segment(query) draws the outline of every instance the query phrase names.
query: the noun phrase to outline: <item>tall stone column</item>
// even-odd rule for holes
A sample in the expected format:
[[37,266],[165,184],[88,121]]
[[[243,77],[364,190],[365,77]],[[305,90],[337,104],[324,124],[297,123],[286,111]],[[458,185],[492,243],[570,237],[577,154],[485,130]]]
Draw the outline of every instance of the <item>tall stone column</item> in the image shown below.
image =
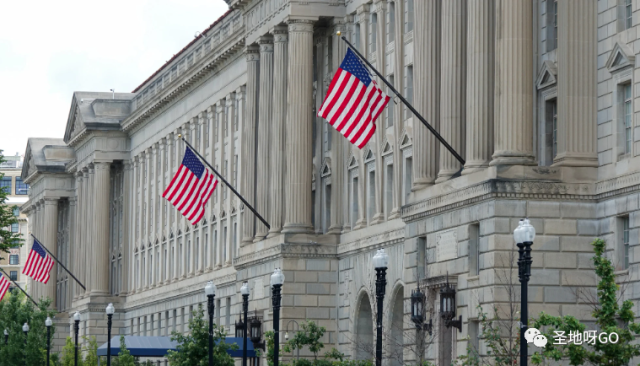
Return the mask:
[[[269,166],[271,148],[280,148],[270,144],[270,130],[273,126],[272,117],[272,112],[274,108],[274,39],[271,37],[262,37],[258,40],[260,52],[260,72],[258,138],[257,171],[257,182],[260,182],[261,187],[257,190],[257,210],[268,222],[271,221],[269,209],[270,201],[270,196],[269,177],[272,172]],[[268,229],[260,220],[256,220],[256,234],[255,241],[262,240],[268,233]]]
[[[345,180],[344,182],[345,165],[344,161],[346,152],[345,146],[346,140],[335,128],[331,128],[332,137],[332,174],[331,179],[332,183],[331,212],[331,222],[329,227],[328,234],[341,234],[344,224],[343,213],[343,203]],[[345,18],[334,18],[331,33],[333,38],[331,44],[333,48],[332,53],[333,58],[331,64],[333,69],[329,72],[331,79],[338,68],[344,57],[346,52],[346,44],[337,34],[338,31],[345,35],[347,30]],[[382,135],[378,133],[373,136]]]
[[[414,105],[432,127],[439,131],[440,125],[440,80],[441,38],[441,0],[423,0],[414,2],[415,19],[414,26],[414,59],[421,62],[414,62]],[[413,169],[413,190],[421,189],[435,182],[438,171],[438,149],[439,143],[431,132],[421,122],[414,118]]]
[[[43,245],[52,253],[57,254],[57,238],[58,216],[58,198],[44,198],[44,213],[43,217],[44,231],[41,236],[40,239]],[[57,268],[54,268],[49,272],[50,276],[48,283],[43,286],[43,291],[42,296],[52,300],[52,306],[55,306],[56,302]]]
[[496,47],[497,51],[496,74],[496,81],[497,115],[495,127],[494,151],[490,165],[534,165],[533,146],[533,46],[533,0],[510,0],[496,2]]
[[597,146],[597,45],[597,5],[595,1],[577,2],[566,0],[558,0],[558,47],[557,51],[558,71],[562,76],[558,79],[558,145],[558,151],[554,159],[554,166],[583,166],[598,167]]
[[[94,209],[94,202],[95,198],[94,193],[94,174],[95,172],[93,164],[89,164],[85,178],[87,182],[85,197],[87,202],[86,213],[86,217],[94,217],[95,214]],[[89,220],[87,224],[86,241],[85,251],[84,255],[86,264],[93,264],[93,259],[92,257],[95,252],[95,245],[96,241],[95,230],[95,220]],[[85,293],[85,297],[89,296],[94,286],[93,283],[93,279],[95,276],[95,272],[93,268],[86,268],[85,271],[85,285],[86,289]]]
[[287,161],[285,193],[285,218],[284,232],[310,232],[312,228],[311,219],[312,201],[311,197],[312,163],[312,118],[313,102],[312,98],[313,86],[313,21],[309,20],[293,19],[288,21],[289,27],[289,62],[288,66],[289,94],[288,93],[289,107],[287,119],[286,140],[286,157]]
[[[465,63],[466,53],[466,10],[467,0],[451,0],[442,2],[442,39],[441,62],[441,118],[440,131],[443,138],[464,158],[464,138],[466,98],[466,67]],[[457,160],[444,146],[440,145],[440,168],[436,182],[442,182],[447,180],[461,169],[461,165]]]
[[[242,137],[243,152],[244,156],[243,161],[243,170],[242,193],[246,201],[251,204],[255,204],[255,184],[256,136],[256,129],[258,115],[259,91],[259,69],[260,57],[259,48],[255,46],[250,46],[246,48],[247,71],[246,104],[246,112]],[[243,227],[242,244],[244,245],[252,242],[254,236],[255,220],[255,216],[248,212],[244,212],[242,229]],[[245,211],[250,211],[247,207]]]
[[[124,200],[123,205],[123,238],[133,238],[133,234],[134,224],[132,220],[133,219],[135,190],[133,188],[133,165],[131,161],[124,161],[124,177],[123,196]],[[128,294],[132,287],[129,287],[129,280],[131,273],[129,264],[132,260],[132,255],[134,244],[134,240],[124,240],[123,247],[122,270],[120,282],[121,287],[119,295],[124,296]]]
[[[375,213],[369,225],[374,225],[384,221],[383,200],[383,193],[382,191],[384,166],[382,156],[382,151],[386,134],[384,132],[386,129],[386,119],[387,112],[383,111],[376,121],[378,132],[373,135],[376,144],[375,165]],[[381,73],[386,74],[388,69],[385,64],[387,41],[386,37],[387,33],[387,14],[388,4],[386,0],[374,0],[376,17],[376,65]],[[377,78],[378,85],[390,95],[390,92],[382,80]],[[386,108],[393,108],[391,101]],[[367,195],[365,190],[364,194]]]
[[[77,273],[79,265],[77,261],[77,228],[79,225],[77,213],[77,196],[68,197],[69,207],[69,211],[68,215],[69,221],[68,257],[66,260],[69,264],[68,268],[75,274]],[[73,279],[69,278],[67,293],[67,304],[72,307],[72,302],[76,295],[76,287],[79,287]]]
[[269,237],[274,236],[282,230],[284,215],[283,211],[284,205],[283,189],[284,185],[285,133],[285,126],[287,115],[287,83],[288,61],[288,30],[286,26],[277,26],[272,31],[274,38],[273,67],[273,102],[272,127],[270,130],[270,137],[272,144],[270,151],[270,194],[271,200],[270,204],[269,217],[271,228],[269,232]]
[[95,224],[95,233],[94,250],[91,254],[92,260],[92,274],[92,285],[91,295],[109,295],[109,235],[110,207],[109,203],[110,189],[110,163],[106,162],[96,162],[94,165],[95,172],[94,183],[94,214],[92,217]]
[[132,179],[133,183],[131,189],[132,215],[133,224],[131,237],[133,238],[130,244],[130,249],[128,252],[129,256],[130,280],[130,287],[129,292],[132,294],[137,291],[137,284],[135,280],[137,271],[136,256],[134,250],[137,249],[140,242],[140,237],[139,233],[140,227],[140,194],[139,190],[140,180],[140,172],[139,157],[134,155],[133,160],[133,177]]
[[494,85],[495,49],[494,45],[495,39],[495,7],[494,0],[468,0],[468,8],[467,59],[466,128],[466,162],[462,174],[468,174],[480,170],[489,166],[493,149]]
[[[231,93],[225,97],[227,114],[227,127],[229,132],[227,142],[224,146],[225,152],[224,174],[233,185],[234,179],[232,173],[235,162],[235,153],[233,145],[235,110],[235,95]],[[236,200],[236,196],[231,190],[227,188],[226,195],[227,199],[224,203],[225,210],[227,213],[227,224],[229,228],[229,234],[226,241],[227,254],[224,266],[230,266],[232,262],[233,252],[236,246],[233,241],[232,228],[232,218],[231,214],[232,210],[232,206]],[[252,194],[252,201],[255,208],[255,194],[256,188],[254,184],[250,187]],[[255,154],[252,162],[254,167],[253,170],[255,177]],[[256,143],[254,139],[254,153],[256,150]]]
[[[85,226],[81,224],[76,224],[75,229],[75,235],[76,237],[73,250],[74,268],[74,274],[84,283],[82,273],[84,265],[82,261],[83,256],[82,253],[83,240],[82,233]],[[83,174],[81,170],[75,173],[76,179],[76,216],[75,221],[80,222],[84,219],[83,212],[84,199],[83,198]],[[74,297],[73,301],[77,300],[82,289],[74,280]]]

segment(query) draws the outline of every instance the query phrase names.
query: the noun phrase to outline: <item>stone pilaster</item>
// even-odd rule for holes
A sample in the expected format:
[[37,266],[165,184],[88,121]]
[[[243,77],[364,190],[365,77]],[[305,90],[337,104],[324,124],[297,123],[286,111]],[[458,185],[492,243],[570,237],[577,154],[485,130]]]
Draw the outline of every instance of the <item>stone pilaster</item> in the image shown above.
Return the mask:
[[[250,46],[246,48],[247,74],[246,101],[244,128],[242,136],[244,153],[242,190],[241,191],[246,201],[251,204],[255,204],[255,170],[256,148],[255,144],[258,113],[259,94],[259,65],[260,57],[259,48],[255,46]],[[243,219],[243,228],[242,241],[243,245],[252,242],[254,236],[255,220],[255,216],[249,213],[247,208]]]
[[288,29],[284,26],[277,26],[272,31],[274,38],[273,67],[273,102],[272,127],[270,130],[270,137],[272,144],[270,152],[270,192],[271,200],[269,214],[269,221],[271,228],[269,232],[269,236],[274,236],[282,230],[284,215],[283,211],[284,205],[283,189],[284,185],[285,133],[285,126],[287,115],[287,83],[288,61]]
[[489,166],[493,149],[494,85],[495,49],[494,45],[495,39],[495,5],[494,0],[469,0],[468,7],[467,60],[466,129],[466,162],[462,174],[468,174],[480,170]]
[[94,250],[91,254],[92,260],[92,285],[91,295],[109,295],[109,235],[110,207],[109,203],[110,189],[110,163],[104,162],[94,163],[95,174],[94,181],[94,213],[92,217],[95,224],[95,235]]
[[[387,112],[383,111],[376,121],[377,129],[377,133],[374,133],[373,138],[375,142],[375,192],[375,212],[369,224],[374,225],[384,221],[383,200],[382,188],[383,184],[383,160],[381,154],[386,134],[386,124],[385,120]],[[376,65],[383,74],[386,74],[386,67],[385,63],[387,42],[386,38],[387,18],[387,12],[388,6],[386,0],[374,0],[375,8],[375,13],[377,14],[376,33]],[[378,85],[385,90],[387,89],[386,85],[377,77]],[[391,101],[386,108],[393,108],[393,101]]]
[[[278,148],[274,145],[270,145],[270,130],[273,125],[272,118],[272,114],[274,106],[274,92],[273,88],[274,76],[274,39],[271,37],[262,37],[258,40],[260,52],[260,72],[258,138],[257,169],[257,182],[260,182],[260,189],[257,189],[256,211],[261,215],[269,222],[271,221],[269,209],[270,201],[270,197],[269,176],[271,172],[269,164],[271,148]],[[256,219],[256,232],[255,241],[262,240],[268,233],[268,229],[260,220]]]
[[[341,234],[344,223],[343,215],[344,179],[344,165],[346,149],[345,150],[346,139],[335,128],[331,128],[332,138],[332,179],[331,216],[331,221],[328,232],[330,234]],[[338,30],[342,34],[346,34],[347,29],[346,24],[346,19],[342,18],[334,18],[331,30],[333,39],[331,44],[333,48],[332,52],[333,58],[331,64],[333,69],[329,73],[332,78],[346,54],[346,44],[337,34]],[[377,136],[382,134],[373,134]]]
[[[354,227],[352,227],[352,230],[356,230],[367,226],[365,203],[367,198],[366,182],[368,178],[366,171],[366,167],[364,163],[364,149],[358,149],[356,153],[359,158],[360,163],[358,167],[359,176],[358,183],[358,191],[360,192],[358,196],[358,217]],[[357,8],[358,22],[360,25],[360,51],[365,55],[369,55],[369,27],[370,21],[369,4],[364,4]]]
[[510,0],[496,2],[496,47],[497,53],[496,70],[496,109],[494,151],[490,165],[534,165],[533,146],[533,93],[534,89],[533,70],[533,0]]
[[285,193],[285,218],[284,232],[310,232],[312,228],[311,219],[312,201],[311,197],[312,163],[312,116],[310,112],[313,107],[312,93],[313,87],[313,21],[293,19],[289,21],[289,62],[288,66],[289,94],[289,108],[287,118],[286,141],[286,157],[287,161]]
[[[414,19],[424,21],[415,21],[414,36],[414,59],[421,62],[414,62],[414,105],[432,127],[439,131],[440,123],[440,75],[441,43],[441,0],[423,0],[414,2],[414,8],[415,12]],[[421,189],[435,182],[438,171],[438,149],[439,143],[435,137],[421,122],[414,118],[413,169],[413,190]]]
[[[132,254],[134,245],[135,245],[133,240],[131,240],[134,237],[133,232],[135,224],[133,220],[135,190],[133,188],[133,165],[131,161],[125,161],[124,163],[123,210],[123,237],[131,239],[123,241],[122,260],[122,271],[120,281],[120,296],[126,296],[133,287],[129,287],[129,279],[132,272],[129,267],[132,260]],[[165,227],[166,223],[162,226]]]
[[[465,63],[466,55],[466,10],[467,2],[463,0],[452,0],[442,2],[442,39],[441,62],[441,117],[440,131],[443,138],[464,158],[464,138],[466,98],[466,67]],[[437,182],[446,181],[459,171],[461,166],[457,159],[441,144],[440,149],[440,164]]]
[[[86,191],[87,209],[85,217],[94,217],[94,203],[95,197],[94,192],[94,178],[95,170],[93,164],[89,164],[85,178],[88,182]],[[85,263],[89,264],[93,264],[93,254],[96,250],[95,243],[96,243],[95,228],[95,220],[89,220],[87,227],[85,255]],[[85,271],[86,275],[85,282],[86,289],[85,296],[89,296],[94,286],[93,279],[95,277],[95,273],[92,268],[86,268]]]
[[[235,186],[234,182],[234,178],[232,174],[235,161],[235,154],[233,146],[234,137],[235,101],[235,96],[231,93],[226,96],[225,100],[226,102],[228,137],[225,145],[224,145],[226,157],[225,161],[223,174],[229,182]],[[236,200],[235,194],[231,190],[227,188],[227,198],[224,204],[225,210],[227,213],[227,222],[229,233],[225,244],[227,248],[227,254],[224,265],[225,267],[231,265],[235,243],[233,243],[232,226],[231,227],[232,217],[231,215],[233,202]],[[250,187],[253,193],[251,202],[255,205],[255,184]],[[255,177],[255,156],[254,154],[253,163],[253,171]],[[254,139],[254,153],[256,147]]]
[[134,202],[132,210],[134,226],[132,229],[132,235],[133,239],[131,243],[131,247],[129,252],[130,258],[129,266],[131,275],[130,278],[130,293],[135,293],[138,289],[135,280],[135,273],[137,272],[135,255],[134,250],[137,249],[140,242],[140,231],[141,223],[140,219],[141,197],[139,189],[140,183],[140,171],[139,156],[133,156],[133,185],[131,189],[132,191],[132,202]]
[[[58,217],[58,198],[45,198],[44,203],[44,215],[43,219],[44,230],[42,234],[39,238],[42,244],[52,253],[57,254],[57,239]],[[43,291],[41,296],[52,300],[52,306],[55,306],[56,302],[57,268],[52,268],[49,273],[50,275],[49,281],[42,286]]]
[[598,167],[597,146],[597,59],[597,3],[592,1],[578,2],[566,0],[559,0],[557,4],[558,8],[558,43],[557,54],[559,78],[558,85],[558,150],[554,160],[554,166],[585,166]]
[[[82,271],[84,266],[82,260],[82,248],[83,243],[82,238],[82,232],[85,226],[81,224],[77,224],[74,231],[75,235],[75,241],[73,249],[74,274],[84,283],[82,276]],[[76,179],[76,198],[75,202],[76,208],[76,217],[74,221],[80,222],[84,218],[83,213],[83,207],[84,203],[82,191],[83,191],[83,174],[81,170],[75,173]],[[82,289],[74,280],[74,296],[73,301],[77,300]]]

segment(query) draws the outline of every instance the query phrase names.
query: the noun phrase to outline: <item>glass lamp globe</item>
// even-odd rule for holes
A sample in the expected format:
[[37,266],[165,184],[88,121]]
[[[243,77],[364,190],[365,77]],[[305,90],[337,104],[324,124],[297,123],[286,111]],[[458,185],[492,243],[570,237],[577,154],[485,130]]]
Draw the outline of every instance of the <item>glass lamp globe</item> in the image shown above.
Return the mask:
[[23,327],[22,328],[23,332],[25,332],[25,333],[29,331],[30,328],[29,327],[28,323],[24,323]]
[[115,313],[115,309],[112,303],[109,303],[107,307],[106,308],[106,314],[109,315],[113,315]]
[[242,286],[240,290],[241,293],[244,297],[244,295],[248,296],[250,292],[249,285],[248,287],[248,282],[245,281]]
[[211,281],[209,281],[205,287],[205,294],[208,296],[214,296],[216,291],[216,287],[214,283]]
[[373,258],[373,262],[374,268],[387,268],[388,266],[388,256],[384,250],[385,249],[379,249]]
[[521,242],[533,242],[535,237],[535,228],[531,225],[529,220],[525,219],[523,224],[522,227],[522,237],[523,241]]
[[81,313],[77,312],[73,315],[74,321],[79,322],[80,320],[80,314]]
[[270,282],[272,287],[276,285],[282,285],[284,282],[285,278],[280,268],[276,268],[271,276]]
[[4,335],[7,336],[8,336],[8,331],[6,328],[4,331]]
[[513,234],[514,240],[516,243],[522,243],[523,241],[523,234],[522,232],[524,221],[522,218],[519,222],[518,227],[514,230]]
[[46,321],[45,319],[45,326],[47,327],[51,327],[52,325],[52,319],[50,317],[47,317]]

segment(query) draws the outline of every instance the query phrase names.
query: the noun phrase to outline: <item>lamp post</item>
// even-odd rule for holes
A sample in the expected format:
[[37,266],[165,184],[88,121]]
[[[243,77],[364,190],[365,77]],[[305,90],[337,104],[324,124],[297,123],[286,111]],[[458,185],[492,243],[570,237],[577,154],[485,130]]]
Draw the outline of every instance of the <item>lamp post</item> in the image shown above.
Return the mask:
[[242,366],[247,366],[247,328],[248,320],[247,322],[248,306],[248,302],[250,291],[248,284],[249,283],[245,281],[242,286],[240,290],[243,300],[243,312],[244,316],[243,331],[243,355]]
[[107,366],[111,366],[110,358],[111,360],[111,337],[112,319],[114,312],[115,314],[115,309],[112,303],[111,304],[110,302],[106,308],[106,312],[108,320],[107,324],[108,326],[108,330],[107,351]]
[[514,231],[514,239],[519,250],[519,258],[518,262],[519,274],[519,279],[521,283],[521,314],[520,363],[521,366],[526,366],[528,362],[528,353],[527,342],[525,338],[525,333],[528,326],[528,283],[531,273],[531,265],[532,261],[531,252],[531,248],[535,235],[535,229],[530,223],[528,219],[520,220],[519,226]]
[[8,343],[8,338],[9,334],[7,329],[5,329],[4,332],[5,341],[5,345],[9,344]]
[[276,268],[271,276],[270,281],[272,289],[273,320],[274,332],[274,359],[273,366],[279,366],[279,326],[280,316],[281,294],[281,289],[285,279],[284,275],[280,268]]
[[388,256],[383,249],[379,249],[373,258],[373,264],[376,271],[376,288],[377,310],[377,322],[376,326],[377,330],[376,339],[376,366],[381,366],[382,354],[382,328],[383,306],[383,301],[385,293],[386,281],[386,272],[388,265]]
[[455,299],[456,291],[454,287],[448,282],[448,274],[447,279],[445,286],[440,289],[440,312],[443,319],[447,328],[452,327],[457,328],[461,333],[462,323],[462,316],[460,315],[458,319],[454,320],[456,312],[456,303]]
[[47,329],[47,366],[51,365],[50,364],[50,337],[51,327],[53,323],[51,318],[50,317],[47,317],[46,321],[45,319],[45,325]]
[[80,317],[80,313],[76,311],[73,316],[74,320],[75,341],[75,347],[74,362],[74,366],[78,366],[78,347],[79,329]]
[[209,366],[213,366],[213,319],[215,307],[214,304],[214,300],[216,289],[215,284],[210,280],[205,287],[205,293],[207,297],[208,310],[209,318],[209,335],[208,356],[209,360],[208,362]]
[[25,365],[28,366],[27,357],[28,353],[27,348],[27,343],[28,337],[29,327],[28,323],[24,323],[22,329],[25,335]]

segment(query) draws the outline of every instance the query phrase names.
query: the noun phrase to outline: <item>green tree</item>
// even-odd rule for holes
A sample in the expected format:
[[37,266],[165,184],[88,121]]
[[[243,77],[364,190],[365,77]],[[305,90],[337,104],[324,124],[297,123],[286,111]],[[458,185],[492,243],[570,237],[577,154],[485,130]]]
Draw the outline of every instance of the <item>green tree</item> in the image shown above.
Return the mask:
[[[118,353],[118,357],[112,357],[112,365],[117,366],[136,366],[135,358],[131,355],[129,350],[126,347],[125,339],[124,335],[120,335],[120,352]],[[106,364],[105,362],[101,364]]]
[[[592,244],[594,248],[595,255],[593,259],[596,274],[600,280],[597,286],[597,301],[594,305],[593,315],[600,333],[610,334],[615,332],[620,337],[617,343],[603,343],[596,341],[594,345],[578,345],[574,344],[558,345],[553,344],[553,336],[556,335],[555,331],[565,332],[565,336],[574,331],[584,332],[588,327],[572,316],[555,317],[542,312],[537,320],[533,323],[532,327],[542,330],[549,341],[543,351],[534,353],[531,360],[536,364],[540,364],[546,360],[560,361],[562,359],[568,359],[570,365],[581,365],[587,363],[595,365],[621,366],[629,363],[632,357],[640,356],[640,345],[631,343],[640,332],[640,324],[634,321],[635,315],[632,310],[633,304],[630,300],[623,301],[620,306],[618,302],[620,287],[615,280],[614,267],[609,259],[605,256],[606,242],[597,238]],[[625,324],[622,328],[618,322],[619,321]]]
[[84,366],[98,366],[98,358],[97,353],[98,345],[95,336],[88,337],[84,336],[83,338],[84,342],[83,349],[82,347],[82,352],[85,356],[83,363]]
[[319,326],[313,321],[302,322],[301,328],[303,329],[296,332],[292,338],[284,344],[283,349],[285,352],[290,353],[297,349],[301,349],[306,346],[308,346],[310,351],[314,354],[314,359],[317,359],[317,354],[325,346],[320,340],[324,335],[326,331],[326,328]]
[[[10,296],[0,301],[0,332],[3,332],[5,328],[9,333],[8,344],[4,346],[4,341],[0,347],[0,366],[12,366],[26,363],[30,365],[38,365],[46,361],[46,347],[47,333],[45,325],[45,321],[48,316],[54,318],[55,312],[49,309],[51,301],[49,299],[41,300],[37,308],[23,293],[15,293]],[[22,329],[24,323],[28,323],[30,328],[27,336],[25,346],[25,336]],[[55,332],[55,324],[51,329],[52,339]]]
[[[17,206],[10,206],[6,204],[7,197],[9,193],[3,189],[0,189],[0,259],[7,259],[2,256],[3,253],[9,254],[9,248],[18,247],[21,245],[22,241],[20,233],[14,233],[10,231],[11,224],[17,223],[19,219],[12,213]],[[1,149],[0,151],[0,164],[5,161]],[[0,173],[0,180],[5,174]]]
[[[204,313],[201,305],[200,305],[189,322],[190,334],[186,335],[176,332],[172,332],[171,340],[178,342],[177,351],[169,351],[168,357],[169,363],[173,366],[204,366],[208,365],[208,326],[204,320]],[[237,349],[235,345],[230,345],[225,342],[225,334],[224,329],[214,324],[212,332],[214,341],[213,357],[214,357],[213,363],[217,366],[234,366],[234,362],[227,351],[230,349]]]
[[[59,357],[59,366],[74,366],[75,350],[75,343],[69,335],[67,338],[61,354]],[[79,349],[78,360],[78,366],[83,366],[82,354],[81,354]]]

